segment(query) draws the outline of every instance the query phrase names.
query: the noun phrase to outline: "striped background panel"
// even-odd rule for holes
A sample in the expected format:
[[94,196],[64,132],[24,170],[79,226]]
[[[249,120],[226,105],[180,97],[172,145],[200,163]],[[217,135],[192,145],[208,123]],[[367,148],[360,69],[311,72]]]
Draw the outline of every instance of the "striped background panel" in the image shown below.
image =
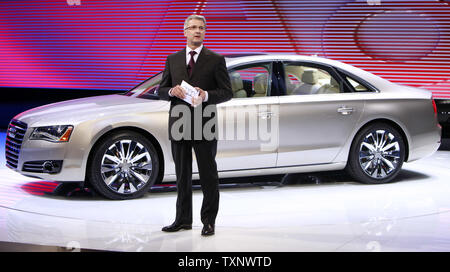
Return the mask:
[[363,0],[285,1],[266,0],[256,1],[220,1],[78,0],[16,1],[1,0],[0,5],[0,87],[24,87],[126,90],[134,86],[144,79],[162,70],[166,56],[184,47],[183,25],[185,17],[194,13],[202,14],[208,19],[205,46],[222,54],[257,52],[315,55],[342,61],[369,71],[397,83],[428,89],[438,98],[450,98],[450,1],[405,1]]

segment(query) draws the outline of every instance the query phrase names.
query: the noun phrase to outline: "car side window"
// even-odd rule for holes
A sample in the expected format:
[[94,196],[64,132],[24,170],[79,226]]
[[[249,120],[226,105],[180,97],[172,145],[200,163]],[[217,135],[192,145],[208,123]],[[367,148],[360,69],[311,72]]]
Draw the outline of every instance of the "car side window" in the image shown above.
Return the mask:
[[161,72],[150,78],[134,88],[124,95],[129,96],[141,98],[148,98],[153,97],[157,95],[157,90],[159,89],[159,85],[162,80],[162,72]]
[[350,84],[353,88],[355,92],[369,92],[370,90],[362,84],[357,81],[356,80],[351,78],[348,76],[346,76],[346,79]]
[[233,94],[233,98],[263,97],[270,95],[270,81],[271,65],[268,63],[264,64],[259,64],[243,66],[235,68],[229,71],[229,73]]
[[286,91],[286,95],[297,95],[318,94],[322,94],[339,93],[343,92],[341,87],[338,81],[332,76],[326,70],[315,67],[309,66],[302,64],[289,63],[285,63],[284,68]]

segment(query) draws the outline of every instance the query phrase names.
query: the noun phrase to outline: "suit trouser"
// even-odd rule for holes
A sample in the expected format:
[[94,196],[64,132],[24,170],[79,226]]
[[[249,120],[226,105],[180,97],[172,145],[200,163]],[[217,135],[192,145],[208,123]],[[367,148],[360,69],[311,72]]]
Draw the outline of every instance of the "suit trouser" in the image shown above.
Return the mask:
[[219,204],[219,186],[216,161],[215,160],[217,149],[217,140],[211,141],[171,141],[172,154],[175,163],[177,192],[176,217],[175,222],[182,224],[192,224],[192,147],[196,156],[200,179],[201,188],[203,192],[203,200],[201,210],[201,220],[203,224],[215,224],[215,220],[218,212]]

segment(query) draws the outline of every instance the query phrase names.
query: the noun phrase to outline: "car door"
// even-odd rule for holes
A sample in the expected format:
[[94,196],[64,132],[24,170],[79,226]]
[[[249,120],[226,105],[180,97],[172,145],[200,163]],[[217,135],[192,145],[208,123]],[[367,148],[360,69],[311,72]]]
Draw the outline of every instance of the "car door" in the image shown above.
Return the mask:
[[[270,96],[274,89],[272,85],[272,62],[266,61],[249,64],[243,64],[229,68],[229,72],[233,93],[233,98],[229,101],[217,105],[218,113],[219,138],[216,159],[219,171],[224,171],[250,169],[271,167],[275,167],[276,163],[277,151],[278,146],[277,135],[272,137],[272,128],[279,126],[276,124],[277,119],[273,117],[277,114],[278,100],[278,96]],[[277,132],[274,128],[273,132]]]
[[354,93],[348,85],[336,71],[333,67],[316,63],[283,61],[277,63],[285,81],[284,93],[279,98],[279,129],[280,142],[278,150],[277,166],[307,165],[314,164],[331,163],[337,155],[348,138],[364,109],[364,102],[358,98],[358,93]]

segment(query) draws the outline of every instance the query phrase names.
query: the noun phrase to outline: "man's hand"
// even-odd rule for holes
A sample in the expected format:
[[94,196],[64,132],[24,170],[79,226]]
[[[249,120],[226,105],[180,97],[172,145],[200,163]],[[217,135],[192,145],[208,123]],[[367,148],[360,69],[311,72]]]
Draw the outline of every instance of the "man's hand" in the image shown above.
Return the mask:
[[171,93],[171,95],[177,97],[181,99],[184,99],[185,97],[186,92],[180,85],[176,85],[176,86],[172,88]]
[[196,98],[198,99],[192,98],[192,106],[196,106],[200,104],[206,99],[206,95],[205,91],[198,87],[195,87],[195,88],[199,93],[198,98]]
[[202,101],[205,101],[206,97],[206,92],[200,88],[199,87],[195,87],[196,90],[199,91],[199,96],[203,97],[202,98]]

